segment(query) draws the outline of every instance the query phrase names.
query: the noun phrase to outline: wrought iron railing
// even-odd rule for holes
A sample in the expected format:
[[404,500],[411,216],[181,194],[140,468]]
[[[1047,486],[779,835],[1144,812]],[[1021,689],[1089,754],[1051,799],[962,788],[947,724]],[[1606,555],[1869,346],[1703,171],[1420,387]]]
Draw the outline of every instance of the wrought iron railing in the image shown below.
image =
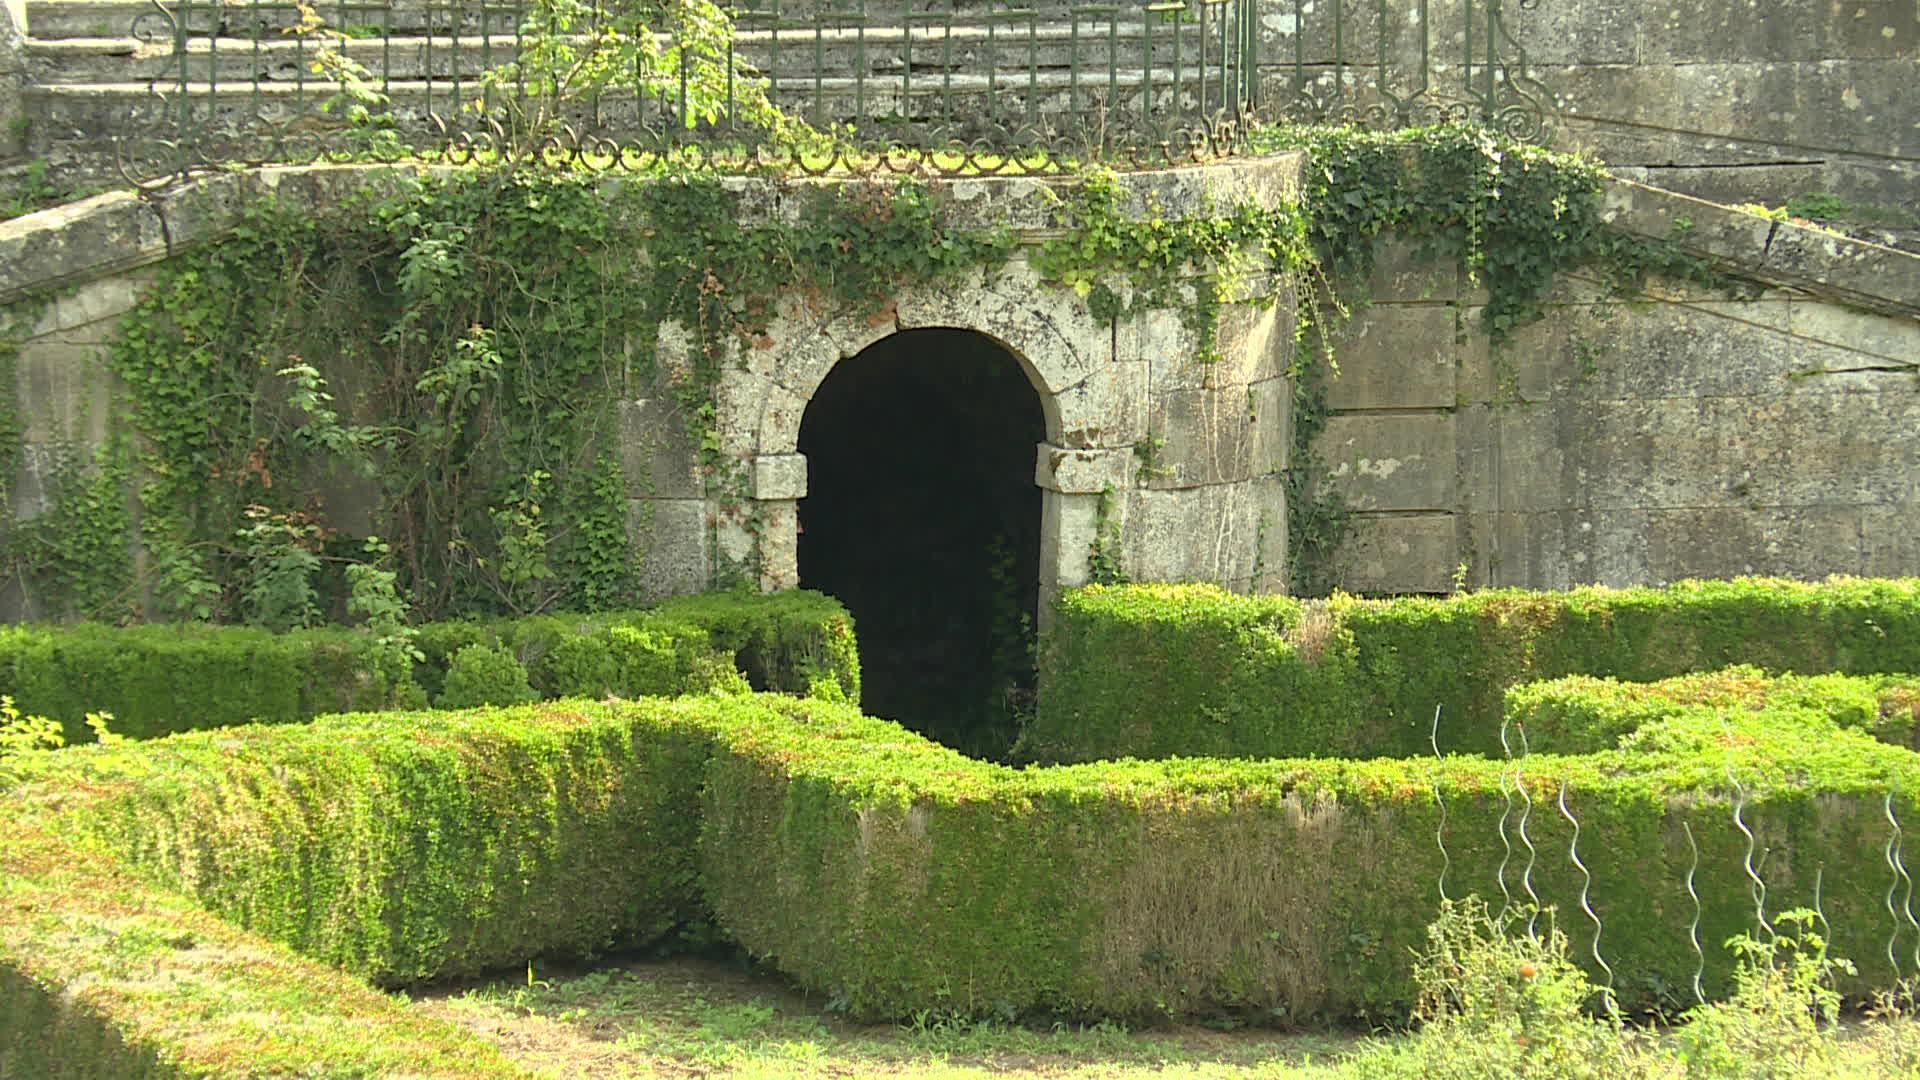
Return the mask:
[[[1270,56],[1263,114],[1292,121],[1400,128],[1452,121],[1481,123],[1523,140],[1539,139],[1554,108],[1554,95],[1533,75],[1525,49],[1507,19],[1503,0],[1456,0],[1457,12],[1437,24],[1429,0],[1286,0],[1268,5],[1261,24],[1284,29],[1284,56]],[[1540,0],[1516,0],[1519,11],[1534,11]]]
[[[1451,118],[1483,120],[1525,137],[1538,132],[1543,100],[1503,19],[1499,0],[1465,0],[1465,52],[1455,60],[1433,54],[1426,0],[1032,0],[753,0],[731,10],[733,33],[721,113],[690,122],[689,72],[657,63],[557,104],[531,124],[525,72],[513,64],[530,46],[531,0],[338,0],[311,6],[291,0],[154,0],[134,30],[164,56],[136,118],[145,136],[120,140],[121,169],[137,183],[163,182],[192,169],[233,161],[305,161],[333,156],[481,158],[528,153],[606,168],[641,168],[666,158],[835,171],[1047,172],[1092,157],[1148,166],[1231,154],[1256,118],[1402,125]],[[831,138],[771,140],[735,106],[758,93]],[[570,31],[585,47],[618,0],[593,0],[586,21]]]

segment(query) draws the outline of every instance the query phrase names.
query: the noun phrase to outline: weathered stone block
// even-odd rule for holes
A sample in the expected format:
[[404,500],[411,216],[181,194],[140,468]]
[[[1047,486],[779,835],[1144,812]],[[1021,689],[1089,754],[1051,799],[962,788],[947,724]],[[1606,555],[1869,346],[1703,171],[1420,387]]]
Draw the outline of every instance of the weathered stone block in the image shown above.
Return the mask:
[[629,495],[638,498],[682,499],[699,497],[703,492],[698,453],[689,435],[685,418],[678,403],[670,397],[659,396],[619,402],[619,454]]
[[[1091,581],[1089,556],[1100,530],[1100,496],[1087,494],[1064,494],[1048,492],[1042,496],[1041,546],[1039,570],[1042,587],[1075,587]],[[1127,503],[1124,493],[1108,499],[1110,520],[1107,525],[1110,535],[1117,538],[1124,533]]]
[[54,337],[69,343],[97,343],[110,340],[119,318],[134,307],[140,298],[150,274],[134,271],[87,282],[49,300],[28,332],[28,338]]
[[1168,391],[1155,396],[1150,403],[1149,441],[1136,449],[1140,470],[1149,487],[1162,489],[1183,488],[1243,480],[1253,475],[1253,404],[1247,386],[1236,386],[1210,390]]
[[754,447],[761,453],[790,453],[797,449],[800,431],[805,418],[808,400],[780,383],[773,383],[768,386],[755,436]]
[[1449,593],[1454,571],[1459,561],[1456,518],[1450,513],[1407,516],[1356,515],[1350,522],[1349,532],[1332,559],[1331,575],[1337,588],[1356,593]]
[[1069,447],[1129,447],[1146,437],[1148,429],[1148,364],[1141,362],[1115,362],[1102,366],[1081,382],[1060,392],[1053,401],[1058,411],[1059,443]]
[[15,362],[20,418],[24,426],[23,441],[31,443],[74,441],[90,446],[100,444],[106,437],[114,381],[107,367],[103,346],[65,344],[41,341],[23,346]]
[[[1883,359],[1920,375],[1920,321],[1851,310],[1832,304],[1801,300],[1790,305],[1789,325],[1792,336],[1797,371],[1872,366]],[[1851,363],[1842,358],[1844,354],[1852,354]]]
[[1121,535],[1124,568],[1137,581],[1209,581],[1219,583],[1251,578],[1258,536],[1260,508],[1251,483],[1245,482],[1175,490],[1136,490],[1127,494],[1127,511]]
[[760,523],[760,554],[761,558],[759,588],[769,592],[798,587],[797,546],[799,531],[796,501],[791,500],[761,501],[757,506]]
[[1196,334],[1183,323],[1178,312],[1167,310],[1146,310],[1119,320],[1113,329],[1115,359],[1123,361],[1140,361],[1149,365],[1149,390],[1156,394],[1170,390],[1203,388],[1212,379],[1212,366],[1201,362],[1197,355],[1199,344]]
[[1871,576],[1920,576],[1920,509],[1919,500],[1910,499],[1897,505],[1861,507],[1860,574]]
[[635,499],[628,502],[627,531],[636,562],[636,575],[642,596],[650,600],[702,591],[711,583],[710,534],[707,502],[697,499]]
[[1377,237],[1373,246],[1373,268],[1366,285],[1366,297],[1375,305],[1403,303],[1450,303],[1460,300],[1462,280],[1457,258],[1430,250],[1428,246],[1394,232]]
[[1285,471],[1290,465],[1293,434],[1293,418],[1294,384],[1292,379],[1282,377],[1263,381],[1248,388],[1252,430],[1252,470],[1255,477]]
[[1316,441],[1316,451],[1325,468],[1324,482],[1355,510],[1451,510],[1456,502],[1455,479],[1457,471],[1453,419],[1447,414],[1406,414],[1398,415],[1334,415]]
[[1256,552],[1252,575],[1247,584],[1247,591],[1262,593],[1285,593],[1289,591],[1289,522],[1285,477],[1275,475],[1256,479],[1253,483],[1253,492],[1256,503]]
[[32,293],[71,282],[90,280],[160,259],[169,251],[160,218],[149,204],[127,192],[115,192],[0,223],[0,302],[9,302]]
[[[1602,515],[1597,531],[1605,545],[1644,546],[1647,580],[1657,583],[1690,578],[1722,578],[1754,574],[1809,579],[1862,572],[1860,507],[1760,507],[1686,508]],[[1645,525],[1637,537],[1632,530],[1637,516]]]
[[1617,303],[1549,307],[1546,318],[1516,329],[1505,344],[1488,352],[1488,383],[1472,387],[1473,401],[1537,401],[1564,396],[1601,400],[1739,396],[1782,393],[1795,366],[1784,335],[1790,304],[1783,299],[1630,306]]
[[[1585,505],[1600,509],[1736,506],[1798,506],[1912,501],[1915,476],[1920,475],[1920,442],[1903,436],[1920,428],[1920,394],[1896,393],[1810,394],[1784,398],[1708,398],[1594,403],[1559,413],[1557,440],[1573,480],[1566,485],[1585,494]],[[1525,461],[1510,455],[1504,460],[1519,468]]]
[[1448,408],[1457,403],[1456,375],[1459,343],[1466,335],[1456,324],[1457,309],[1444,305],[1377,305],[1358,311],[1331,338],[1339,373],[1325,379],[1327,407],[1337,410],[1357,409]]
[[1221,310],[1217,327],[1216,345],[1221,357],[1213,366],[1211,385],[1243,385],[1280,377],[1288,371],[1293,358],[1295,319],[1290,295],[1264,306],[1247,303],[1228,304]]

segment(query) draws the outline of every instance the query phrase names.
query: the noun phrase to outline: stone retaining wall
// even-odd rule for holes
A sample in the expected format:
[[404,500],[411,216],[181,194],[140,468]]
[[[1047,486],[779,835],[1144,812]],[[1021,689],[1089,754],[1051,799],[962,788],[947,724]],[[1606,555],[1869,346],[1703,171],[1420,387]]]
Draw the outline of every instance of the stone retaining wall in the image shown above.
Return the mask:
[[[1654,297],[1628,301],[1577,275],[1551,295],[1547,315],[1495,348],[1477,327],[1485,294],[1454,271],[1421,264],[1405,244],[1383,243],[1365,306],[1338,337],[1339,377],[1328,385],[1329,422],[1316,444],[1324,490],[1337,492],[1353,510],[1351,533],[1334,560],[1331,583],[1354,592],[1446,592],[1463,585],[1561,588],[1584,583],[1623,585],[1753,573],[1816,579],[1830,574],[1907,575],[1920,567],[1920,259],[1620,184],[1612,195],[1616,213],[1641,231],[1664,232],[1681,216],[1692,244],[1775,284],[1736,296],[1697,287],[1657,286]],[[1885,290],[1878,300],[1850,294],[1848,281]]]

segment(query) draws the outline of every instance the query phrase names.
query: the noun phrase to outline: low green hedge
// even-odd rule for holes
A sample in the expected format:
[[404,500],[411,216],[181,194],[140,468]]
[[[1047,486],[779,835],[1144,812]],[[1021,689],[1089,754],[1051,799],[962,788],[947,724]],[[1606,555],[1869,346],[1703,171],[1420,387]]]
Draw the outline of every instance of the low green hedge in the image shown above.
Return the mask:
[[[121,628],[79,624],[71,627],[20,626],[0,628],[0,694],[11,696],[22,713],[59,719],[72,743],[92,740],[83,718],[88,711],[112,712],[114,731],[135,739],[253,722],[295,722],[330,713],[389,708],[408,696],[379,676],[372,636],[343,628],[277,634],[247,628],[152,625]],[[705,688],[735,662],[762,689],[860,699],[860,672],[851,621],[841,604],[821,594],[797,591],[771,595],[724,593],[672,599],[650,610],[432,624],[420,628],[416,642],[424,655],[413,676],[431,699],[439,699],[454,654],[470,644],[504,648],[514,653],[540,697],[668,694]]]
[[[1502,762],[1481,758],[1125,761],[1022,770],[972,760],[843,704],[769,694],[598,703],[575,701],[455,714],[381,714],[185,735],[164,741],[10,757],[12,796],[0,805],[0,1014],[41,1016],[74,1000],[124,1044],[180,1055],[171,1021],[199,1009],[209,1030],[234,1032],[269,987],[197,948],[211,922],[171,898],[175,889],[229,920],[219,932],[292,971],[309,968],[243,934],[241,927],[380,982],[408,982],[643,940],[681,918],[706,918],[801,983],[863,1017],[900,1017],[923,1011],[1137,1016],[1237,1012],[1268,1018],[1396,1014],[1410,1003],[1409,961],[1439,894],[1523,895],[1522,813],[1535,858],[1524,876],[1585,954],[1593,932],[1577,905],[1584,878],[1570,856],[1575,834],[1557,804],[1563,781],[1615,985],[1628,1004],[1685,1002],[1694,970],[1685,879],[1695,841],[1708,991],[1724,990],[1731,962],[1719,942],[1756,926],[1731,776],[1763,858],[1767,913],[1813,902],[1816,879],[1837,952],[1862,965],[1853,989],[1886,984],[1887,791],[1902,822],[1920,822],[1920,755],[1847,731],[1804,707],[1725,711],[1697,705],[1640,728],[1630,749]],[[134,992],[201,963],[232,982],[218,997],[150,1001],[155,1028],[132,1007],[87,1004],[102,970]],[[146,923],[106,914],[137,874]]]
[[1506,690],[1505,718],[1517,731],[1509,740],[1519,753],[1521,730],[1532,751],[1576,754],[1610,748],[1642,726],[1688,711],[1688,706],[1710,706],[1719,711],[1769,711],[1783,708],[1811,710],[1842,728],[1858,731],[1892,745],[1915,748],[1920,726],[1920,676],[1770,675],[1752,666],[1738,666],[1717,671],[1685,675],[1650,683],[1636,683],[1583,675],[1525,684]]
[[1443,750],[1497,755],[1503,694],[1512,685],[1578,673],[1646,681],[1737,664],[1804,673],[1920,672],[1920,578],[1890,580],[1836,579],[1817,584],[1768,579],[1686,582],[1663,588],[1585,588],[1556,594],[1501,590],[1449,597],[1372,600],[1344,597],[1310,605],[1284,597],[1240,597],[1209,586],[1095,586],[1066,592],[1042,644],[1039,703],[1015,753],[1026,761],[1059,762],[1134,756],[1426,755],[1436,706]]

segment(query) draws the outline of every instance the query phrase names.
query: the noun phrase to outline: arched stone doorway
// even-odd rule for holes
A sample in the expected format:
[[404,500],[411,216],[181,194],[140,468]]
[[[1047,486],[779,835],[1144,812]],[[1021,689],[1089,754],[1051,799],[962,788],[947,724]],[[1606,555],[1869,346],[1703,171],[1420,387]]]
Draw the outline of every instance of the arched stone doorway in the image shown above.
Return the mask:
[[855,617],[861,643],[865,708],[976,756],[1003,757],[1015,733],[1013,715],[1032,685],[1031,644],[1039,597],[1042,492],[1035,482],[1035,449],[1047,436],[1041,399],[1019,359],[994,339],[970,330],[931,328],[896,332],[833,366],[804,410],[797,447],[807,462],[807,493],[798,506],[797,558],[800,584],[839,597]]

